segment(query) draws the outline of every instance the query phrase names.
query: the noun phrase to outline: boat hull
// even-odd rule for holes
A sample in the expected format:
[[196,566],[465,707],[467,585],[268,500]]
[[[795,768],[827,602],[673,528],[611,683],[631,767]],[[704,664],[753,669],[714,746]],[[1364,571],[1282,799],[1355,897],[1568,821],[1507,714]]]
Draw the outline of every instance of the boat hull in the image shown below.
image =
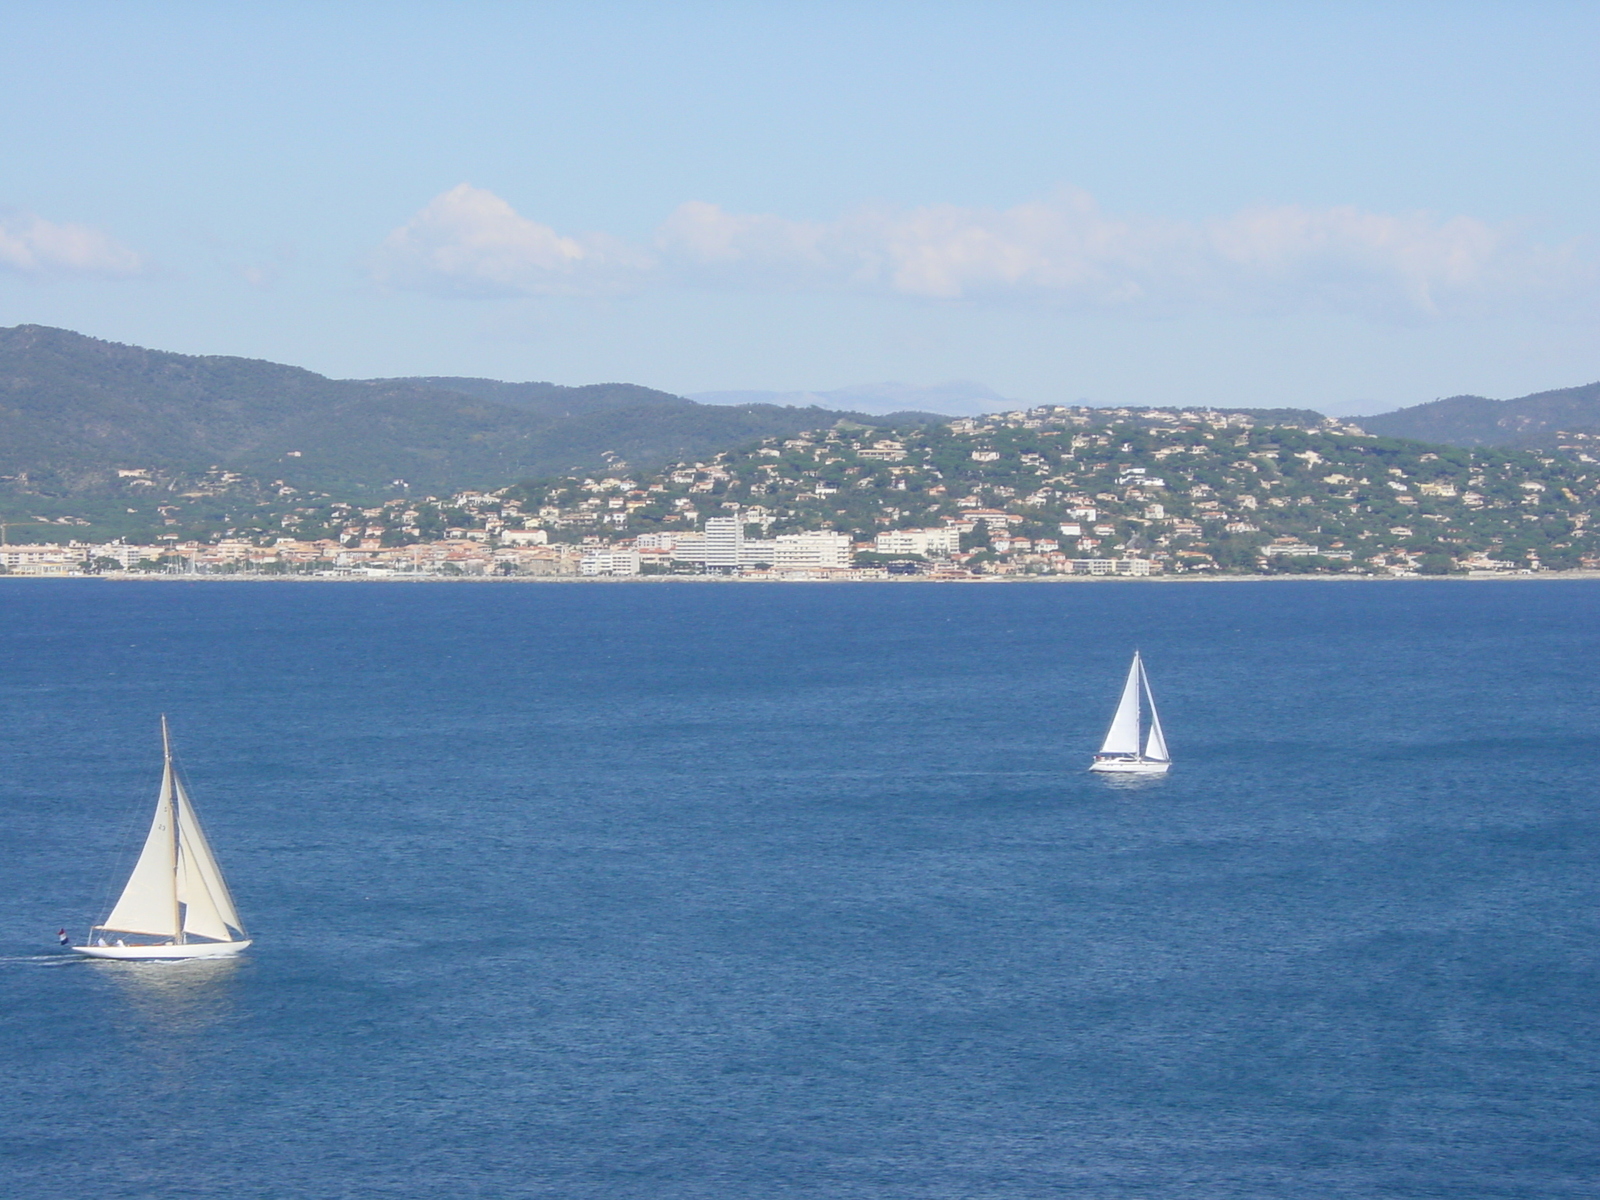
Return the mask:
[[1157,775],[1167,773],[1171,766],[1170,762],[1144,759],[1124,758],[1120,759],[1097,759],[1088,770],[1092,772],[1118,774]]
[[250,938],[242,941],[156,945],[110,945],[72,946],[74,952],[90,957],[121,960],[168,961],[225,957],[237,954],[253,943]]

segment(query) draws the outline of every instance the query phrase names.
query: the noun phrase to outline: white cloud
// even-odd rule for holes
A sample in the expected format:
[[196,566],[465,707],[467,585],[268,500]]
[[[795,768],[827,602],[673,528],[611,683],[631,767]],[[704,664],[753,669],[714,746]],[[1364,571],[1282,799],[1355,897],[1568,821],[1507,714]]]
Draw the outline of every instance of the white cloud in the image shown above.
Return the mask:
[[0,268],[36,278],[71,276],[125,278],[147,273],[149,266],[145,257],[121,245],[102,231],[83,225],[54,223],[34,214],[12,209],[0,209]]
[[688,283],[738,289],[855,290],[940,301],[993,300],[1154,314],[1189,311],[1266,312],[1328,311],[1406,320],[1562,298],[1593,289],[1597,272],[1571,247],[1540,247],[1510,228],[1467,217],[1370,213],[1347,207],[1316,210],[1292,206],[1251,209],[1203,223],[1108,215],[1085,192],[1072,190],[1005,210],[939,205],[900,210],[867,209],[830,221],[797,221],[775,215],[733,213],[699,200],[682,205],[660,226],[653,254],[599,234],[573,238],[521,216],[497,195],[464,184],[440,196],[385,241],[374,261],[374,278],[393,286],[474,295],[572,294],[657,284]]
[[699,201],[681,206],[662,227],[657,241],[663,256],[682,270],[722,282],[794,287],[825,285],[936,299],[1022,299],[1055,304],[1156,312],[1201,309],[1236,311],[1326,310],[1413,317],[1563,293],[1594,284],[1596,272],[1569,247],[1555,249],[1529,244],[1514,231],[1465,216],[1442,220],[1425,213],[1390,215],[1347,209],[1261,208],[1201,223],[1106,215],[1084,192],[1068,191],[1051,200],[999,210],[939,205],[899,211],[868,210],[826,224],[730,213]]
[[374,280],[398,288],[476,296],[600,293],[626,287],[638,273],[650,266],[649,256],[605,235],[563,236],[550,227],[520,216],[508,202],[491,192],[463,183],[439,196],[384,240],[370,262]]

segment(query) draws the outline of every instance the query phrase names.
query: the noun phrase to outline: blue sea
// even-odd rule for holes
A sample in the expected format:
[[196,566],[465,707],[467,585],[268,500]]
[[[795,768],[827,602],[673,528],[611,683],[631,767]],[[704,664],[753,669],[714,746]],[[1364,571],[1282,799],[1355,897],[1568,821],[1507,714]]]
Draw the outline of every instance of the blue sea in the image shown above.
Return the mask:
[[[1149,1200],[1597,1197],[1600,1178],[1600,583],[1586,581],[1013,585],[147,583],[0,581],[0,813],[0,1195],[12,1200],[545,1197],[555,1200]],[[154,965],[79,961],[54,947],[59,925],[81,935],[122,882],[155,802],[161,712],[170,715],[179,760],[256,944],[237,962]],[[1170,777],[1123,784],[1087,773],[1136,645],[1144,652],[1176,764]]]

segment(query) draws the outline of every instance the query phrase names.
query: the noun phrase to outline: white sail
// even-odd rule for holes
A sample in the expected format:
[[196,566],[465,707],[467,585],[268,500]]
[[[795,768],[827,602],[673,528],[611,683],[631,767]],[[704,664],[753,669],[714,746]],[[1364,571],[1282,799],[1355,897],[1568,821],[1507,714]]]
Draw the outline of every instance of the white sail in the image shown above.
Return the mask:
[[175,937],[179,934],[176,870],[177,844],[173,828],[174,772],[169,758],[166,765],[155,815],[141,854],[117,903],[101,928],[112,931]]
[[232,936],[215,898],[191,862],[185,857],[181,857],[178,878],[180,892],[185,893],[182,928],[185,936],[196,935],[221,941],[231,940]]
[[1150,727],[1145,750],[1145,758],[1155,761],[1168,762],[1170,758],[1147,676],[1144,672],[1141,664],[1141,671],[1145,698],[1149,705],[1150,717]]
[[182,931],[220,940],[231,940],[234,936],[228,926],[242,933],[243,928],[218,865],[181,781],[175,779],[179,837],[179,855],[177,880],[178,898],[185,906]]
[[1136,652],[1112,723],[1100,751],[1101,754],[1138,754],[1140,739],[1140,685],[1141,663]]
[[[155,815],[139,860],[114,909],[103,925],[92,928],[90,944],[72,946],[74,951],[93,958],[124,960],[184,960],[233,956],[252,944],[244,930],[219,867],[185,789],[174,768],[165,716],[161,719],[165,769]],[[120,937],[111,945],[99,931],[132,933],[164,938],[159,944],[127,944]]]

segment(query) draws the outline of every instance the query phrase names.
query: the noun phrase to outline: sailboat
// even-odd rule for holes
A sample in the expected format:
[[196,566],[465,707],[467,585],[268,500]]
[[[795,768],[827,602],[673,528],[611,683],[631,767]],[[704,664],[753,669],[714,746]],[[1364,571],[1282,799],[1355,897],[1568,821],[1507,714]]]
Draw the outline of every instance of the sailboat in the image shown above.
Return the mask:
[[[1098,772],[1140,774],[1165,774],[1170,768],[1170,758],[1141,656],[1135,651],[1118,707],[1104,742],[1089,770]],[[1142,703],[1147,703],[1149,710],[1148,737],[1143,738]]]
[[[75,952],[98,958],[140,960],[213,958],[235,955],[250,945],[230,894],[183,783],[174,766],[166,716],[161,717],[164,771],[154,817],[141,853],[116,904],[103,923],[91,927],[88,945],[73,945]],[[144,940],[131,944],[120,935],[132,935]]]

